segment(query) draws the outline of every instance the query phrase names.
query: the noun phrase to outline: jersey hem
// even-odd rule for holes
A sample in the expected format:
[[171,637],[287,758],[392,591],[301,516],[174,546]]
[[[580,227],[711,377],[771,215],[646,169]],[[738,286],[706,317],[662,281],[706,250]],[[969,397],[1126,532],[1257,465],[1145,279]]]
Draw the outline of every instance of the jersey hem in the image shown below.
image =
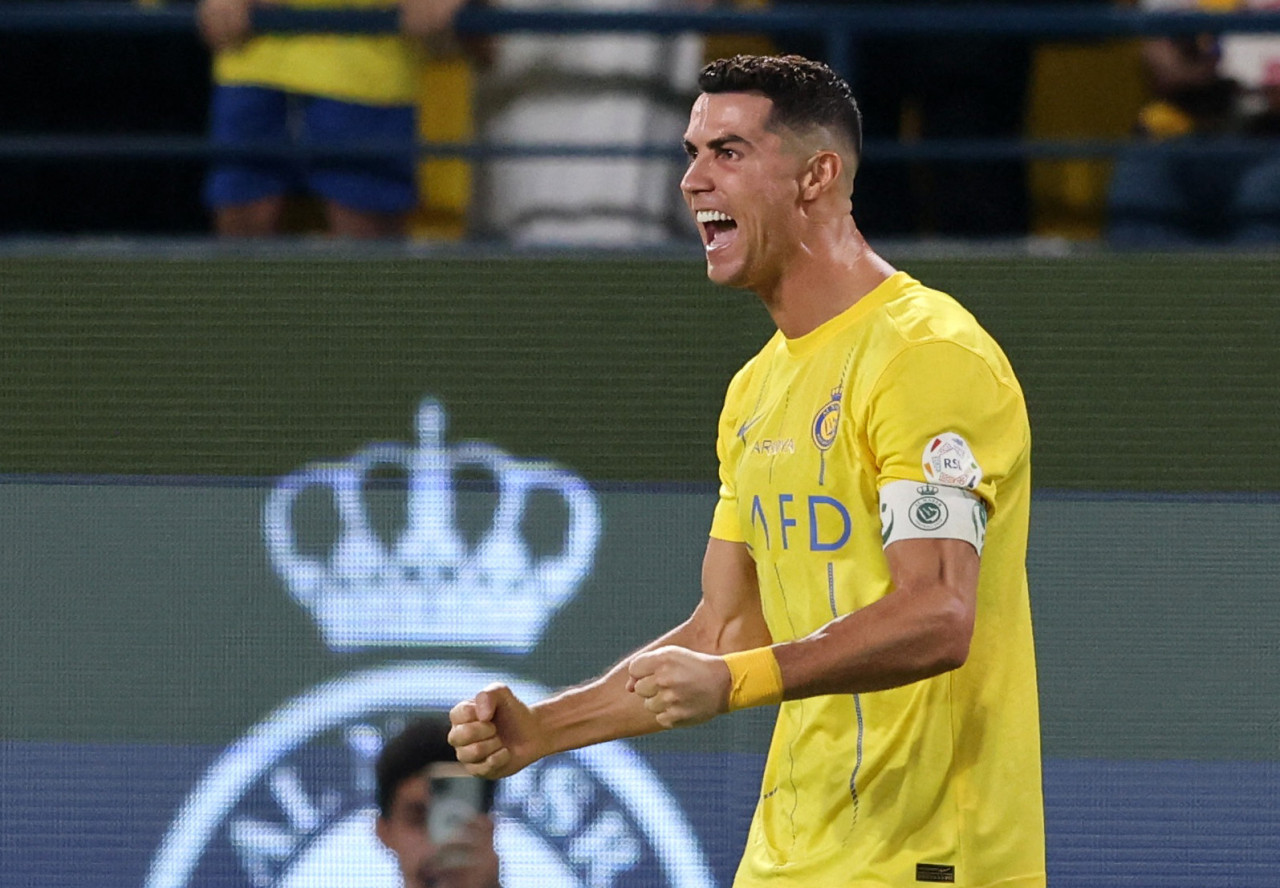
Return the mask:
[[[735,879],[731,888],[835,888],[835,884],[842,888],[890,888],[890,883],[882,880],[869,881],[826,883],[815,881],[814,873],[791,875],[782,870],[775,870],[756,880]],[[1014,876],[991,882],[976,883],[966,882],[955,882],[953,888],[1047,888],[1047,873]],[[911,884],[922,885],[929,884],[923,882],[914,882]]]

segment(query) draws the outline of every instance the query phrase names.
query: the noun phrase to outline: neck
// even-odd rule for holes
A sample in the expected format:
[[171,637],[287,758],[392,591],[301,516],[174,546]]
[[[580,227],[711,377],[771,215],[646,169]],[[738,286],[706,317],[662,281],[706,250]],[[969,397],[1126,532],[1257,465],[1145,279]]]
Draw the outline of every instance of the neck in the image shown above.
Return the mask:
[[845,216],[826,227],[821,228],[799,242],[784,272],[773,286],[757,291],[777,327],[789,340],[803,336],[848,309],[894,273],[895,269],[873,251],[857,229],[851,216]]

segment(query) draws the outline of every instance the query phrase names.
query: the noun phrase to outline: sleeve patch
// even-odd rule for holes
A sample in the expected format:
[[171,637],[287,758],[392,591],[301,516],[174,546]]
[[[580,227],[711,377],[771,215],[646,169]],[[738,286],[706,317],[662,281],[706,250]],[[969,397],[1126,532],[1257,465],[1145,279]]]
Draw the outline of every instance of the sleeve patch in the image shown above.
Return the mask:
[[929,538],[962,540],[970,543],[980,555],[985,541],[987,514],[985,504],[975,493],[955,487],[924,484],[912,481],[900,480],[884,484],[879,493],[882,529],[882,545],[886,547],[899,540]]
[[960,435],[953,432],[947,432],[934,436],[922,453],[922,468],[926,479],[934,484],[972,489],[976,487],[983,478],[983,472],[966,440]]

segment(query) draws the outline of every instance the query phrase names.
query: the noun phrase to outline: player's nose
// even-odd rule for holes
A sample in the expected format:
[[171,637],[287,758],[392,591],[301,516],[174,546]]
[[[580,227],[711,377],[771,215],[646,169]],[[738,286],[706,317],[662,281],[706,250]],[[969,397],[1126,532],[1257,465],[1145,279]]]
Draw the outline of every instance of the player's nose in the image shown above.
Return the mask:
[[692,158],[680,182],[681,191],[686,197],[711,190],[713,186],[706,165],[697,158]]

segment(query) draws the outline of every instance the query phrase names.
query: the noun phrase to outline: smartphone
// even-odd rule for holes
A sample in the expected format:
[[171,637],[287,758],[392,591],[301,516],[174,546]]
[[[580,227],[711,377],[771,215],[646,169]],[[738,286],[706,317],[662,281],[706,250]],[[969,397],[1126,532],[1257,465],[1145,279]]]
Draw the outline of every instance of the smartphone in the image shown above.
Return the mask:
[[430,803],[426,826],[428,834],[434,844],[443,845],[455,840],[462,827],[480,814],[487,813],[491,810],[496,783],[469,774],[460,762],[437,762],[429,766],[426,772],[430,788]]

